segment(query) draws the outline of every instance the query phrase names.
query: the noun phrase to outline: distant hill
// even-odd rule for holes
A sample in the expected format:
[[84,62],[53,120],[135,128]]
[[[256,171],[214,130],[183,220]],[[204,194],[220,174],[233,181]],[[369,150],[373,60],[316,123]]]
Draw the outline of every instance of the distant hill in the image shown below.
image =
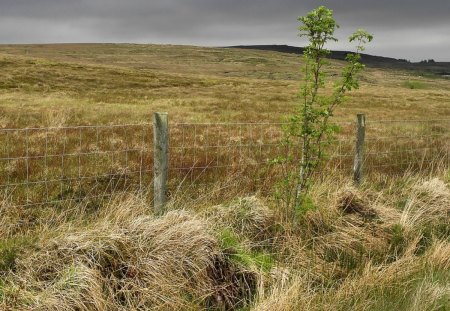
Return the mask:
[[[424,62],[410,62],[405,59],[399,59],[387,57],[370,55],[368,54],[361,54],[362,58],[361,59],[363,63],[370,67],[380,68],[403,69],[412,70],[444,76],[450,76],[450,62],[436,62],[432,61]],[[303,54],[305,48],[285,45],[240,45],[238,46],[231,46],[227,48],[249,49],[258,50],[274,51],[277,52],[295,54]],[[332,51],[330,57],[330,58],[338,60],[345,60],[346,55],[353,52],[347,51]]]

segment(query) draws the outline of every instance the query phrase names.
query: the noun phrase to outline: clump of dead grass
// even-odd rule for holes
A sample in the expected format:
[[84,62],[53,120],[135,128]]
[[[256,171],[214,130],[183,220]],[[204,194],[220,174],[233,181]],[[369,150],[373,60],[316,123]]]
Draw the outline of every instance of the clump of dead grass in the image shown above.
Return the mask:
[[361,195],[360,191],[353,187],[348,187],[343,189],[339,195],[338,194],[339,199],[336,207],[346,214],[356,214],[361,216],[365,218],[376,218],[377,214],[376,210],[370,206],[368,200]]
[[447,185],[440,179],[435,178],[427,181],[420,182],[413,186],[412,194],[407,201],[405,208],[403,211],[400,222],[405,228],[412,229],[431,225],[435,226],[444,223],[448,224],[450,215],[450,191]]
[[394,263],[383,265],[374,265],[370,263],[363,265],[360,273],[348,277],[338,286],[327,288],[318,288],[311,277],[304,273],[299,272],[287,283],[274,285],[273,290],[264,297],[256,304],[254,309],[259,311],[268,310],[280,311],[297,310],[415,310],[446,310],[448,306],[448,293],[450,277],[448,271],[449,267],[449,242],[440,241],[433,244],[425,254],[419,257],[411,253],[406,254]]
[[[88,211],[58,217],[52,214],[51,220],[32,233],[38,237],[26,246],[16,247],[28,239],[27,231],[7,229],[9,242],[0,246],[0,251],[5,253],[0,286],[0,305],[6,309],[65,310],[236,310],[243,307],[252,310],[441,310],[447,309],[450,278],[449,214],[450,192],[447,184],[439,179],[414,180],[410,178],[378,193],[370,188],[356,188],[349,186],[321,187],[312,192],[312,207],[299,217],[295,223],[285,224],[281,213],[256,197],[241,198],[203,211],[193,208],[196,212],[175,209],[160,217],[153,216],[146,203],[130,198],[115,202],[93,213]],[[1,226],[17,216],[11,212],[0,215]]]
[[97,220],[85,226],[62,225],[52,232],[52,237],[42,240],[33,248],[26,251],[16,260],[13,272],[7,278],[18,287],[14,294],[5,295],[4,300],[19,308],[28,308],[42,310],[132,310],[141,309],[164,310],[197,310],[208,305],[230,307],[237,303],[241,299],[240,292],[234,289],[234,283],[239,277],[239,268],[228,262],[221,252],[218,242],[205,220],[182,211],[173,211],[160,218],[135,213],[131,205],[124,204],[114,207],[98,216]]
[[[346,186],[338,192],[332,206],[322,206],[305,214],[301,224],[307,224],[302,230],[303,236],[287,239],[283,250],[290,250],[290,260],[285,264],[290,267],[289,279],[275,280],[271,291],[262,292],[253,310],[414,310],[446,310],[449,306],[450,262],[449,245],[449,200],[450,190],[444,182],[438,179],[405,181],[405,188],[400,192],[375,194],[369,189],[358,189]],[[406,204],[403,210],[395,206],[396,196],[406,196]]]
[[238,235],[254,242],[268,242],[273,236],[276,224],[276,217],[274,211],[269,208],[262,200],[254,196],[235,199],[233,203],[218,205],[213,207],[206,212],[206,215],[210,221],[219,227],[227,226],[233,230]]

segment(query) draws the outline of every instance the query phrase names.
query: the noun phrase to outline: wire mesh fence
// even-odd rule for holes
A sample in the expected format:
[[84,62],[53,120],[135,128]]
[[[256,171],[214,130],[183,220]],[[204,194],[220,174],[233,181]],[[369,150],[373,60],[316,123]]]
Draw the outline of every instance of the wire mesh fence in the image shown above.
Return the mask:
[[194,184],[198,187],[204,187],[212,183],[224,182],[229,183],[232,177],[241,179],[241,186],[243,182],[249,187],[259,187],[261,181],[268,178],[270,167],[269,162],[281,151],[279,142],[281,138],[280,123],[250,123],[224,124],[178,124],[170,126],[170,161],[169,178],[173,183],[169,189],[180,188],[180,181],[188,186]]
[[[224,188],[237,187],[252,192],[256,191],[263,192],[268,192],[280,174],[280,168],[272,164],[278,156],[284,156],[288,152],[281,142],[283,137],[283,127],[288,124],[282,123],[219,123],[213,124],[205,123],[203,124],[176,124],[170,126],[170,149],[169,188],[172,192],[187,188],[194,188],[201,191],[207,189],[210,184],[223,184]],[[329,154],[327,164],[328,168],[351,172],[353,156],[353,141],[354,123],[339,123],[340,133],[335,140],[332,149]],[[294,159],[300,159],[300,146],[294,143],[289,153],[294,155]]]
[[[82,201],[99,202],[118,193],[139,193],[152,201],[153,165],[153,124],[128,124],[122,125],[12,129],[0,129],[0,191],[5,201],[18,206],[32,206],[46,204],[58,204],[70,201],[78,202]],[[180,193],[196,196],[210,189],[211,185],[222,184],[226,192],[231,186],[249,192],[268,192],[279,177],[279,167],[271,164],[277,156],[285,154],[286,150],[280,142],[283,136],[282,123],[179,123],[170,125],[168,196]],[[450,136],[450,120],[431,120],[427,121],[369,121],[366,125],[366,134],[364,168],[366,174],[400,174],[406,170],[427,171],[438,165],[449,167]],[[340,130],[329,149],[326,167],[323,172],[338,171],[347,176],[351,176],[355,151],[355,122],[339,123]],[[299,158],[300,146],[295,146],[297,158]]]
[[428,172],[437,167],[449,167],[450,159],[450,120],[441,119],[443,120],[391,121],[371,121],[367,122],[365,149],[365,165],[367,173],[372,174],[383,174],[388,175],[405,173],[405,171],[418,172]]
[[4,199],[14,204],[22,206],[64,202],[64,201],[99,200],[121,191],[136,191],[141,190],[151,182],[152,162],[152,151],[151,147],[152,125],[141,125],[84,126],[74,127],[38,128],[14,129],[0,129],[0,190]]

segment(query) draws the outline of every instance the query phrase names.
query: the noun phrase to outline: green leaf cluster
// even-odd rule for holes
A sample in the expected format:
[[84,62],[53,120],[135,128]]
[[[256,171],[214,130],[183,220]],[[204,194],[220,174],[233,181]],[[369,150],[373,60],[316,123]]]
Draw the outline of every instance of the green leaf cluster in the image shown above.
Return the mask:
[[361,62],[360,52],[365,50],[365,44],[373,40],[373,36],[364,30],[360,28],[349,37],[349,41],[356,43],[356,52],[346,56],[347,65],[343,68],[339,79],[334,82],[334,89],[331,95],[323,91],[326,87],[328,78],[324,69],[329,65],[327,58],[331,52],[326,47],[326,43],[338,41],[334,36],[335,30],[339,27],[333,16],[333,11],[323,6],[321,6],[306,15],[297,19],[301,22],[299,36],[308,38],[309,43],[303,54],[304,63],[302,84],[298,96],[298,105],[295,114],[290,117],[289,124],[286,128],[283,143],[289,151],[285,156],[286,162],[278,159],[278,163],[286,163],[294,157],[289,152],[300,150],[299,154],[301,158],[294,172],[290,171],[288,175],[289,181],[285,184],[295,188],[295,191],[285,191],[295,197],[285,199],[295,209],[302,205],[302,199],[308,191],[312,183],[312,177],[326,157],[326,151],[338,129],[339,128],[330,121],[336,108],[343,103],[346,93],[359,88],[358,75],[365,67]]

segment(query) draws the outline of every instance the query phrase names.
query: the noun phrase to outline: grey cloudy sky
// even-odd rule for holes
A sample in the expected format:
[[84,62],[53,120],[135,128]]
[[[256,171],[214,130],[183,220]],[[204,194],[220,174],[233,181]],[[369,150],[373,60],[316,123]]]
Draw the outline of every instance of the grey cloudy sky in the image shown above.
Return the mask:
[[355,29],[362,27],[375,35],[375,40],[366,51],[371,54],[418,60],[431,58],[442,61],[450,61],[450,0],[330,0],[326,1],[300,0],[0,0],[0,43],[48,43],[71,42],[122,42],[187,44],[215,46],[246,44],[285,44],[301,46],[306,43],[297,36],[297,17],[320,5],[325,5],[335,10],[335,18],[341,26],[336,34],[342,42],[331,46],[336,49],[351,49],[344,39]]

